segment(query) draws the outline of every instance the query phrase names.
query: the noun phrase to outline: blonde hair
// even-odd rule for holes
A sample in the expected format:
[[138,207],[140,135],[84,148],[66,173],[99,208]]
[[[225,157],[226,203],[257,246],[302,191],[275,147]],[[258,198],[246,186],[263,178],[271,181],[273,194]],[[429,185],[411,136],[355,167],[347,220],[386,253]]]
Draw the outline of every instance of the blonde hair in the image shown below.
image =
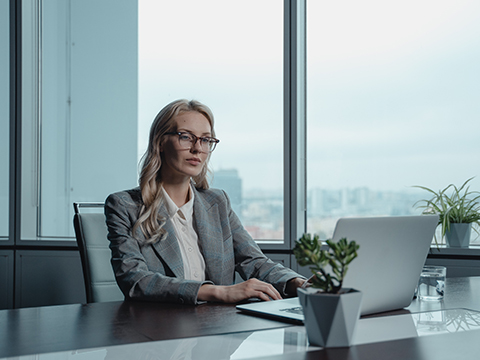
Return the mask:
[[[157,115],[152,123],[150,131],[148,148],[142,158],[143,163],[139,178],[139,182],[143,204],[140,210],[139,216],[133,228],[133,237],[140,228],[146,239],[146,243],[153,243],[162,239],[168,233],[163,229],[166,219],[159,217],[159,209],[163,203],[161,174],[160,170],[162,165],[161,153],[160,149],[165,138],[165,134],[169,132],[176,131],[175,117],[181,113],[194,111],[204,115],[210,123],[212,136],[215,137],[213,115],[210,109],[198,101],[181,99],[172,102],[164,107]],[[209,173],[208,164],[211,155],[209,155],[200,174],[193,178],[193,184],[198,189],[209,189],[207,174]]]

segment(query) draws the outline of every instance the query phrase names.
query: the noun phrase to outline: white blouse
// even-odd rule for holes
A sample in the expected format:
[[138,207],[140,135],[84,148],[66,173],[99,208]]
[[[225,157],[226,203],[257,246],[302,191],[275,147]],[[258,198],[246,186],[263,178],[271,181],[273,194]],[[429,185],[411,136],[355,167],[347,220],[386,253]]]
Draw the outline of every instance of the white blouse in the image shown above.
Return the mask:
[[205,262],[198,243],[198,236],[193,226],[193,214],[194,192],[190,188],[190,200],[180,208],[176,205],[163,188],[162,189],[168,214],[174,226],[181,253],[184,266],[184,274],[186,280],[190,280],[205,281]]

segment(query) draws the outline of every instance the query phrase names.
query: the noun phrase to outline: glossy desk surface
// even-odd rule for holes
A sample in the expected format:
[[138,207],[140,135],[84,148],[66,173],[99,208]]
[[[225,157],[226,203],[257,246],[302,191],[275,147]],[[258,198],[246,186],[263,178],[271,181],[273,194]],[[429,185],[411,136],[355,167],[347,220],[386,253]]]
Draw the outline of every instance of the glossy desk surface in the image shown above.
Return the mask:
[[416,300],[405,310],[361,319],[357,329],[356,344],[349,348],[325,349],[309,346],[304,327],[241,314],[231,305],[207,304],[196,306],[125,302],[100,303],[84,305],[68,305],[0,311],[0,358],[33,359],[28,355],[39,354],[38,359],[210,359],[354,359],[427,359],[480,358],[480,277],[447,279],[445,300],[440,302],[424,302]]

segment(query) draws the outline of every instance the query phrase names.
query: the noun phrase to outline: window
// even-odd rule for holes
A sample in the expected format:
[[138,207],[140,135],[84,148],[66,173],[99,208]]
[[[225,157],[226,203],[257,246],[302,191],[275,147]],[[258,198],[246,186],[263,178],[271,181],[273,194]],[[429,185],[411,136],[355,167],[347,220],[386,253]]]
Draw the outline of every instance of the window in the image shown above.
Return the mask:
[[[419,213],[413,206],[418,199],[427,198],[429,194],[413,189],[412,185],[422,185],[438,190],[452,183],[460,185],[470,177],[478,175],[476,165],[480,149],[478,140],[480,107],[480,57],[478,33],[480,29],[480,3],[473,1],[413,1],[391,2],[369,0],[336,2],[308,1],[308,111],[308,229],[324,238],[331,237],[336,220],[342,216],[387,215],[403,215]],[[471,184],[473,189],[480,189],[480,178],[475,178]]]
[[212,186],[225,189],[229,195],[234,209],[247,229],[255,239],[283,240],[283,27],[283,2],[276,0],[229,2],[218,0],[199,1],[195,0],[165,1],[143,0],[139,2],[139,129],[138,133],[139,157],[143,154],[147,145],[149,127],[158,111],[166,104],[178,98],[196,99],[210,107],[214,113],[216,134],[221,141],[212,155],[211,167],[214,171]]
[[103,202],[109,193],[136,186],[137,147],[137,3],[129,0],[75,1],[58,0],[54,1],[23,1],[23,59],[22,180],[22,240],[64,240],[69,237],[73,239],[73,202]]
[[276,244],[283,243],[284,235],[284,29],[284,2],[278,0],[231,2],[216,0],[203,1],[97,0],[76,1],[68,0],[45,1],[23,0],[22,143],[21,237],[23,241],[38,240],[51,241],[73,239],[73,202],[102,202],[109,193],[137,186],[138,163],[146,148],[150,125],[160,108],[177,98],[195,98],[210,107],[215,115],[217,136],[222,140],[212,156],[211,167],[214,172],[211,186],[224,188],[229,194],[234,209],[255,239]]

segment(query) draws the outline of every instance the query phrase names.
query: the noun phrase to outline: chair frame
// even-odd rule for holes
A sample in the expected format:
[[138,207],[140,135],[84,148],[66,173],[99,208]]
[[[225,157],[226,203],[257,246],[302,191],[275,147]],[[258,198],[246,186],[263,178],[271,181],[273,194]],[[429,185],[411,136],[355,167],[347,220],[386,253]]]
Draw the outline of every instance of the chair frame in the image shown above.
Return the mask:
[[86,296],[87,303],[94,303],[92,289],[90,285],[91,284],[91,280],[89,272],[87,269],[88,259],[88,255],[83,238],[84,240],[84,235],[81,224],[81,219],[79,216],[80,212],[80,208],[104,208],[104,203],[89,202],[81,203],[73,202],[74,212],[74,219],[73,219],[76,238],[81,260],[83,273],[84,277],[84,281]]

